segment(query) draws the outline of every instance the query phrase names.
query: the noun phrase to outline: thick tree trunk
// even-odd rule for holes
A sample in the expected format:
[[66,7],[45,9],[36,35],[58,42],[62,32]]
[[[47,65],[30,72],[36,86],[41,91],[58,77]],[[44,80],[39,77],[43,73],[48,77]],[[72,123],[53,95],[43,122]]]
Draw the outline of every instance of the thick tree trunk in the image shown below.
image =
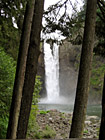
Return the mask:
[[33,15],[34,9],[35,0],[30,0],[30,2],[28,2],[26,6],[26,10],[24,19],[22,32],[20,44],[19,51],[17,66],[15,80],[13,92],[11,107],[10,112],[8,128],[7,133],[7,138],[12,139],[16,139],[16,134],[18,122],[20,108],[22,93],[23,86],[24,82],[24,78],[26,65],[27,53],[29,44],[31,29]]
[[40,34],[42,26],[42,19],[44,4],[44,0],[35,0],[35,4],[33,20],[32,25],[30,41],[28,53],[26,67],[26,71],[24,84],[22,98],[20,113],[18,126],[17,137],[19,139],[25,139],[26,137],[28,122],[31,108],[33,92],[34,91],[35,79],[37,71],[38,58],[40,53]]
[[93,52],[94,40],[95,28],[96,12],[96,8],[97,0],[88,0],[87,3],[87,7],[85,23],[84,35],[82,49],[80,65],[78,80],[77,87],[75,103],[74,108],[72,123],[71,127],[70,138],[81,138],[83,134],[84,124],[86,114],[87,104],[88,96],[90,76],[91,72],[92,58]]
[[102,110],[101,123],[100,127],[99,140],[105,140],[105,74],[104,76],[104,81],[103,90],[102,103]]

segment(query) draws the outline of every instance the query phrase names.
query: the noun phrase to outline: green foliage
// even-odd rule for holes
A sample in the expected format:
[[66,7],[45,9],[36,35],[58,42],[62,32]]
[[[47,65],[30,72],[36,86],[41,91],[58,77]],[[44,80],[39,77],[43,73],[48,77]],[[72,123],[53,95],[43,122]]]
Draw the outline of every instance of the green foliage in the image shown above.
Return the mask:
[[42,110],[41,109],[40,114],[46,114],[50,112],[48,109],[48,111]]
[[20,35],[18,31],[18,29],[14,28],[12,23],[11,23],[9,19],[2,19],[2,23],[0,25],[0,45],[4,48],[5,52],[12,56],[15,60],[17,59],[18,49],[19,45]]
[[88,130],[84,130],[83,134],[84,133],[87,134],[88,132]]
[[[17,60],[17,57],[20,40],[21,33],[24,15],[25,9],[26,4],[27,0],[23,0],[19,1],[15,0],[14,1],[10,0],[2,0],[0,1],[1,7],[0,12],[1,10],[0,17],[0,138],[5,138],[8,121],[9,112],[10,108],[11,100],[13,89],[15,74],[15,64],[14,60]],[[38,101],[38,97],[39,97],[38,93],[40,92],[41,87],[41,83],[38,76],[37,78],[36,76],[36,83],[35,90],[33,98],[33,104],[36,104]],[[34,106],[34,112],[35,114],[37,109],[38,109],[37,106]],[[17,26],[17,28],[14,27],[14,22]],[[33,113],[33,112],[31,113],[32,115]],[[33,109],[33,106],[32,107]]]
[[[78,44],[76,45],[82,44],[83,37],[84,25],[85,20],[86,6],[87,0],[83,1],[84,4],[80,11],[81,12],[77,12],[76,5],[74,5],[72,11],[72,15],[70,16],[67,11],[68,7],[68,4],[70,7],[71,3],[70,4],[68,0],[63,1],[65,2],[60,1],[55,4],[51,6],[45,11],[44,15],[46,23],[45,28],[44,26],[43,31],[44,33],[48,33],[55,32],[57,30],[61,32],[62,35],[68,38],[69,37],[72,44]],[[101,55],[105,57],[105,22],[105,3],[102,1],[98,1],[97,13],[96,22],[96,28],[95,32],[98,40],[94,49],[95,54]],[[59,13],[62,9],[66,9],[64,10],[63,10],[62,14],[59,14]]]
[[42,134],[42,138],[48,138],[46,139],[51,138],[55,138],[53,137],[57,134],[56,133],[50,126],[46,125],[46,127]]
[[3,117],[1,118],[0,119],[0,139],[1,139],[5,138],[8,124],[8,117]]
[[41,90],[41,84],[42,84],[40,80],[40,76],[36,76],[35,82],[35,86],[34,90],[32,103],[30,116],[28,125],[28,129],[27,136],[29,137],[33,137],[32,134],[33,136],[35,132],[36,134],[38,129],[39,129],[38,125],[36,121],[36,117],[38,109],[38,105],[37,105],[39,97],[39,93]]
[[34,138],[39,139],[41,139],[42,138],[41,134],[42,133],[38,131],[34,134]]
[[33,95],[33,99],[32,104],[36,105],[38,103],[39,95],[39,91],[40,93],[42,86],[41,88],[42,82],[40,80],[40,76],[37,75],[35,81],[35,86]]
[[[54,138],[54,137],[56,134],[57,133],[53,130],[52,129],[50,126],[46,125],[46,126],[43,130],[41,129],[40,128],[37,122],[36,121],[37,110],[38,112],[37,107],[36,105],[32,105],[32,107],[29,121],[28,128],[27,137],[29,138],[38,139],[47,138],[45,139],[50,138]],[[41,111],[38,113],[42,114],[46,114],[50,111]]]
[[64,113],[64,112],[60,114],[61,117],[65,119],[66,117]]
[[9,109],[11,100],[12,93],[14,81],[15,75],[15,63],[11,57],[7,55],[6,54],[2,48],[0,46],[0,116],[8,114]]
[[[26,1],[24,0],[18,1],[14,0],[16,1],[8,0],[1,0],[0,3],[1,7],[0,11],[1,9],[0,20],[0,46],[2,46],[4,48],[5,52],[11,55],[15,60],[17,59],[18,49],[19,46],[21,33],[23,20],[24,16]],[[18,28],[16,28],[14,27],[14,23],[16,24]]]
[[[77,36],[79,36],[79,44],[83,43],[82,42],[82,38],[84,25],[85,17],[85,8],[82,8],[80,12],[77,11],[77,7],[76,3],[74,6],[69,0],[64,0],[66,1],[60,1],[57,3],[53,5],[52,5],[45,11],[44,16],[46,23],[45,27],[43,27],[43,32],[46,33],[51,33],[56,31],[56,30],[60,31],[62,35],[68,38],[68,36],[73,43],[74,43],[75,38],[77,41]],[[67,9],[71,8],[71,4],[72,6],[72,13],[71,15],[69,14]],[[61,12],[63,8],[63,12],[60,13],[60,10]],[[86,7],[85,5],[84,7]],[[78,41],[77,42],[78,44]]]
[[[93,56],[92,69],[90,81],[90,93],[93,97],[95,101],[95,98],[101,97],[102,92],[103,88],[103,82],[105,70],[105,62],[103,57],[101,56],[99,56],[95,55],[95,52]],[[80,60],[80,55],[78,54],[77,53],[75,62],[74,64],[76,72],[79,68],[79,61],[77,60]]]
[[[97,43],[95,45],[94,51],[96,55],[100,55],[104,57],[105,57],[105,23],[104,25],[105,21],[105,16],[103,16],[102,12],[99,7],[98,9],[97,7],[97,15],[98,15],[96,19],[96,35],[98,39]],[[105,8],[103,5],[102,10],[103,8],[105,12]]]
[[96,93],[101,95],[102,93],[103,85],[103,81],[105,70],[105,66],[104,59],[98,56],[94,56],[93,58],[93,62],[92,75],[90,80],[92,88],[96,90]]
[[5,53],[2,47],[0,47],[0,130],[1,128],[0,133],[0,138],[4,138],[6,133],[6,131],[8,120],[9,111],[10,107],[12,94],[14,81],[15,75],[15,63],[11,57]]
[[32,134],[33,136],[35,132],[36,133],[39,128],[37,122],[36,121],[36,117],[38,109],[37,105],[32,105],[31,110],[29,121],[28,126],[27,137],[33,137]]
[[46,138],[44,139],[55,138],[53,137],[57,134],[56,133],[50,126],[46,125],[45,129],[41,131],[37,131],[34,135],[34,138],[39,139],[41,139]]
[[96,128],[97,134],[97,138],[99,138],[99,136],[100,128]]
[[[8,124],[8,120],[9,112],[10,108],[11,100],[13,89],[15,74],[15,63],[12,57],[11,57],[5,53],[2,47],[0,47],[0,138],[5,138],[7,126]],[[40,78],[39,76],[36,76],[35,88],[33,98],[33,103],[31,112],[29,126],[29,130],[32,131],[34,127],[35,129],[36,123],[35,125],[36,119],[36,115],[38,108],[38,106],[36,104],[38,103],[39,93],[41,89],[41,85]]]

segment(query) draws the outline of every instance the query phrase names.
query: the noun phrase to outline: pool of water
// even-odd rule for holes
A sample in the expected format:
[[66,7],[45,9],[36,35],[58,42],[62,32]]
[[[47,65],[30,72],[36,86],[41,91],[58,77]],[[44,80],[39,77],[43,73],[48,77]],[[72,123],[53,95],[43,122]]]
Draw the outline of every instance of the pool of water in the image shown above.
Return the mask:
[[[68,104],[38,104],[39,111],[40,110],[46,110],[57,109],[59,111],[63,112],[72,113],[73,111],[73,107],[75,106]],[[101,105],[88,105],[87,110],[87,115],[92,116],[97,116],[101,117]]]

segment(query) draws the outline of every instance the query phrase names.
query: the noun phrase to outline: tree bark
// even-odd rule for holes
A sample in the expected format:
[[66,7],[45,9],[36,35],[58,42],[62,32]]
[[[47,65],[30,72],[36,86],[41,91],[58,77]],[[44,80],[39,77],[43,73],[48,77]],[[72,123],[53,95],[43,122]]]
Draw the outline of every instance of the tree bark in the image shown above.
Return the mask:
[[34,9],[35,0],[29,0],[31,1],[27,3],[26,8],[24,19],[22,33],[20,43],[18,58],[17,66],[16,71],[15,81],[14,86],[12,100],[10,112],[9,121],[7,132],[7,138],[10,139],[16,139],[16,134],[18,122],[20,108],[22,93],[23,86],[24,82],[24,78],[26,65],[27,54],[28,50],[30,37],[32,21]]
[[101,123],[100,127],[99,140],[105,140],[105,74],[104,76],[104,81],[103,90],[102,103],[102,110]]
[[90,80],[91,71],[92,61],[93,50],[94,42],[95,27],[96,13],[96,8],[97,0],[88,0],[87,3],[86,17],[85,22],[84,36],[83,38],[82,51],[81,55],[80,66],[78,80],[76,93],[76,97],[75,102],[73,116],[71,128],[70,135],[69,137],[72,138],[81,138],[83,135],[84,124],[86,113],[88,97],[88,95]]
[[23,89],[22,99],[21,103],[21,107],[20,111],[18,127],[17,136],[18,139],[25,139],[26,137],[28,122],[31,108],[33,92],[34,91],[35,79],[37,71],[38,58],[40,53],[40,34],[42,26],[42,19],[44,4],[44,0],[35,0],[34,14],[33,19],[31,33],[29,48],[28,53],[26,67],[25,79]]

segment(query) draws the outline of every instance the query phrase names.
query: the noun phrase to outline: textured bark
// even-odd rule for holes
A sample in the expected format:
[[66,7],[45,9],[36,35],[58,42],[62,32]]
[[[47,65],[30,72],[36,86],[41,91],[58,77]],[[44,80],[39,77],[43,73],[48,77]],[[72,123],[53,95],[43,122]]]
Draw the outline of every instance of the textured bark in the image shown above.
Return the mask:
[[26,10],[24,19],[22,32],[20,44],[18,58],[16,73],[14,86],[12,100],[10,112],[8,128],[7,133],[7,138],[12,139],[16,139],[16,134],[18,122],[20,108],[22,92],[24,82],[24,78],[26,65],[27,53],[29,44],[31,29],[33,15],[34,9],[35,0],[30,0],[30,2],[28,2],[26,6]]
[[82,49],[80,64],[80,66],[78,80],[76,93],[76,97],[75,102],[73,116],[72,123],[71,127],[70,138],[81,138],[83,135],[84,124],[86,113],[87,105],[88,95],[90,80],[91,69],[92,61],[93,50],[94,42],[95,26],[96,12],[96,8],[97,0],[88,0],[87,3],[87,7],[85,23],[84,35]]
[[[72,138],[68,139],[64,139],[67,140],[97,140],[99,139],[91,138],[85,138],[81,139],[75,138],[72,139]],[[56,140],[54,139],[40,139],[43,140]],[[38,139],[27,139],[30,140],[40,140]],[[27,140],[25,139],[19,139],[22,140]],[[7,140],[9,140],[8,138]]]
[[21,106],[18,125],[17,137],[18,139],[22,139],[26,138],[27,129],[29,117],[31,108],[33,92],[34,91],[35,79],[37,71],[38,58],[40,53],[40,34],[42,26],[42,19],[44,4],[44,0],[35,0],[34,14],[33,19],[31,32],[30,41],[28,52],[26,67],[25,79],[23,88],[23,92],[22,97]]
[[[97,140],[99,139],[91,138],[85,138],[81,139],[75,138],[72,139],[72,138],[68,139],[64,139],[67,140]],[[40,139],[43,140],[56,140],[54,139]],[[27,139],[30,140],[40,140],[38,139]],[[19,139],[22,140],[27,140],[25,139]],[[10,139],[5,139],[8,140]]]
[[104,76],[104,81],[103,90],[102,103],[102,110],[101,123],[100,127],[99,140],[105,140],[105,74]]

